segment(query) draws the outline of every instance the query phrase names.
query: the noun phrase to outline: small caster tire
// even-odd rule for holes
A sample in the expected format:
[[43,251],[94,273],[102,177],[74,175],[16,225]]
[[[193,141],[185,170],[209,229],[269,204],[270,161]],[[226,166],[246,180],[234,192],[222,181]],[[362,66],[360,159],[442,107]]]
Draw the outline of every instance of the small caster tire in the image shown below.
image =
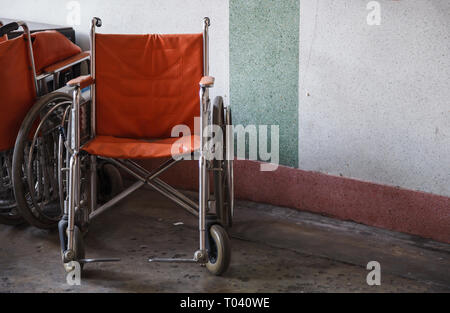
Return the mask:
[[[73,251],[74,255],[72,259],[72,261],[77,261],[85,259],[85,251],[84,244],[83,235],[78,226],[74,226],[74,244]],[[74,270],[74,267],[69,265],[71,263],[69,262],[65,263],[64,264],[64,268],[67,273],[68,273]],[[80,263],[80,267],[82,271],[83,268],[83,263]],[[67,231],[65,236],[66,244],[67,242]],[[63,257],[63,263],[64,261],[64,255]]]
[[210,239],[211,251],[208,251],[208,263],[206,263],[206,267],[213,275],[220,276],[226,272],[230,264],[231,258],[231,243],[228,235],[225,229],[221,225],[215,224],[210,229]]

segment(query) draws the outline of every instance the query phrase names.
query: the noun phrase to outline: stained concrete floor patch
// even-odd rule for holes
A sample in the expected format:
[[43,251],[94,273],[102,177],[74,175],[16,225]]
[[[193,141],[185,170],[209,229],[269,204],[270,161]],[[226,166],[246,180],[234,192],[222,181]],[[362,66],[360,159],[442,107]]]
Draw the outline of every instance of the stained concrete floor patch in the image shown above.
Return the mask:
[[[14,227],[0,225],[0,292],[237,292],[423,292],[450,291],[450,280],[447,273],[439,272],[449,267],[449,246],[433,242],[419,242],[406,235],[392,233],[352,223],[342,222],[292,210],[245,202],[238,202],[232,240],[233,254],[230,270],[222,277],[211,276],[206,269],[194,264],[153,264],[146,261],[151,257],[173,257],[190,258],[197,246],[196,219],[155,193],[145,189],[137,192],[94,222],[85,238],[86,257],[118,257],[123,260],[118,263],[88,264],[83,272],[82,285],[73,287],[66,284],[64,272],[61,265],[57,232],[39,230],[28,226]],[[371,287],[366,284],[366,260],[378,256],[382,266],[382,286]]]

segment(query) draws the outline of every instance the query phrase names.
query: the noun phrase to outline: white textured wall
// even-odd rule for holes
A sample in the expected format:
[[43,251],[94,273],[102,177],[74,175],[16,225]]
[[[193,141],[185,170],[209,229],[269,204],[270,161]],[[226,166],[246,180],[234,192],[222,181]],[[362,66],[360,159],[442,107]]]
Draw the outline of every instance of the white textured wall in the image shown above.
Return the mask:
[[380,0],[382,21],[380,26],[368,26],[366,21],[368,0],[356,0],[336,1],[301,0],[300,68],[299,137],[299,168],[369,181],[450,196],[450,0]]
[[[212,22],[210,36],[211,40],[210,44],[211,52],[210,56],[211,62],[210,74],[216,77],[215,88],[211,91],[213,95],[221,95],[225,97],[225,102],[228,102],[229,86],[229,53],[228,0],[96,0],[79,0],[81,11],[81,21],[80,26],[75,26],[77,41],[84,49],[89,49],[89,35],[90,21],[93,16],[98,16],[103,20],[103,26],[98,32],[112,33],[202,33],[202,21],[204,16],[209,16]],[[66,5],[71,1],[57,0],[24,0],[18,1],[0,0],[0,17],[19,19],[62,25],[66,24],[68,11]]]

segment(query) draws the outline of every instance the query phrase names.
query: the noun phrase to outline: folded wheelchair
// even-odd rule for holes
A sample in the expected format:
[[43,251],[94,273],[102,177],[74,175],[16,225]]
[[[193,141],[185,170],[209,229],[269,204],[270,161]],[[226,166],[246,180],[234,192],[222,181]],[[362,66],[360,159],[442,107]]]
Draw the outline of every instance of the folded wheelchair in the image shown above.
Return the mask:
[[[78,77],[67,84],[73,89],[73,100],[70,108],[67,134],[64,143],[66,156],[61,158],[59,172],[65,173],[59,181],[64,194],[64,215],[59,223],[59,232],[63,262],[67,271],[72,271],[75,261],[82,265],[94,262],[119,261],[115,259],[85,259],[83,236],[90,222],[115,204],[146,184],[197,217],[199,222],[199,249],[194,253],[192,259],[150,259],[149,262],[171,262],[194,263],[205,265],[212,274],[219,275],[226,271],[230,263],[231,249],[227,230],[231,227],[234,203],[233,188],[233,160],[228,155],[234,139],[227,135],[226,127],[231,125],[231,108],[224,108],[222,97],[217,97],[211,105],[208,90],[214,86],[214,78],[209,76],[209,18],[204,18],[203,33],[195,34],[160,35],[117,35],[96,33],[96,28],[101,26],[101,19],[93,18],[91,28],[91,75]],[[138,180],[105,204],[99,206],[96,198],[97,190],[96,164],[99,160],[107,161]],[[159,178],[162,173],[177,163],[193,157],[199,160],[199,199],[197,203]],[[90,118],[84,118],[80,103],[81,89],[91,86]],[[191,130],[191,136],[172,137],[172,128],[183,124]],[[138,163],[146,159],[160,159],[162,164],[151,172]],[[215,136],[208,126],[214,125],[221,128],[220,136]],[[89,123],[90,138],[84,142],[84,128]],[[199,121],[199,132],[195,133],[195,121]]]
[[[30,177],[33,182],[41,181],[42,183],[33,186],[33,191],[44,188],[43,183],[45,183],[46,192],[39,195],[41,203],[45,203],[50,207],[57,194],[53,192],[59,187],[57,183],[51,184],[57,176],[55,161],[55,141],[49,139],[52,135],[52,130],[62,117],[62,111],[57,109],[34,104],[38,97],[58,88],[63,83],[62,78],[66,77],[73,67],[84,61],[88,61],[90,57],[88,52],[84,52],[61,34],[55,31],[40,32],[31,34],[25,22],[14,22],[0,27],[0,162],[0,223],[15,225],[23,222],[23,217],[20,213],[24,211],[28,212],[32,200],[29,192],[15,192],[15,186],[26,184]],[[34,145],[36,152],[30,158],[18,160],[13,154],[16,144],[30,146],[30,138],[35,138]],[[8,39],[8,33],[15,31],[21,27],[25,34],[13,39]],[[24,136],[18,136],[25,124],[29,126],[29,132]],[[21,175],[28,162],[31,170],[25,176]],[[71,97],[66,94],[60,97],[66,99],[66,105],[70,106]],[[19,173],[18,177],[14,180],[14,172]],[[35,214],[39,215],[39,211],[34,210]]]

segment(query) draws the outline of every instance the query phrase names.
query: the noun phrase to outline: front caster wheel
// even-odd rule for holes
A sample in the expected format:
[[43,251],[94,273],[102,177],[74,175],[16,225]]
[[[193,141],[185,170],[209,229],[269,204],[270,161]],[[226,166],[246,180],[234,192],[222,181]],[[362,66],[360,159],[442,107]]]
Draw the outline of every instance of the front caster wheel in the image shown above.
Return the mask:
[[230,264],[231,258],[231,245],[229,237],[225,229],[221,225],[215,224],[210,229],[210,251],[208,251],[208,262],[205,267],[214,275],[219,276],[226,272]]
[[[73,266],[70,266],[70,261],[75,261],[79,262],[81,260],[85,259],[85,251],[84,246],[83,235],[78,226],[75,226],[73,235],[74,237],[74,245],[72,251],[72,256],[71,254],[69,260],[67,260],[63,254],[62,256],[64,267],[64,268],[68,273],[74,270]],[[68,236],[67,235],[67,227],[64,232],[64,241],[65,245],[61,248],[63,252],[67,247]],[[83,264],[81,262],[80,266],[82,270],[83,268]]]

